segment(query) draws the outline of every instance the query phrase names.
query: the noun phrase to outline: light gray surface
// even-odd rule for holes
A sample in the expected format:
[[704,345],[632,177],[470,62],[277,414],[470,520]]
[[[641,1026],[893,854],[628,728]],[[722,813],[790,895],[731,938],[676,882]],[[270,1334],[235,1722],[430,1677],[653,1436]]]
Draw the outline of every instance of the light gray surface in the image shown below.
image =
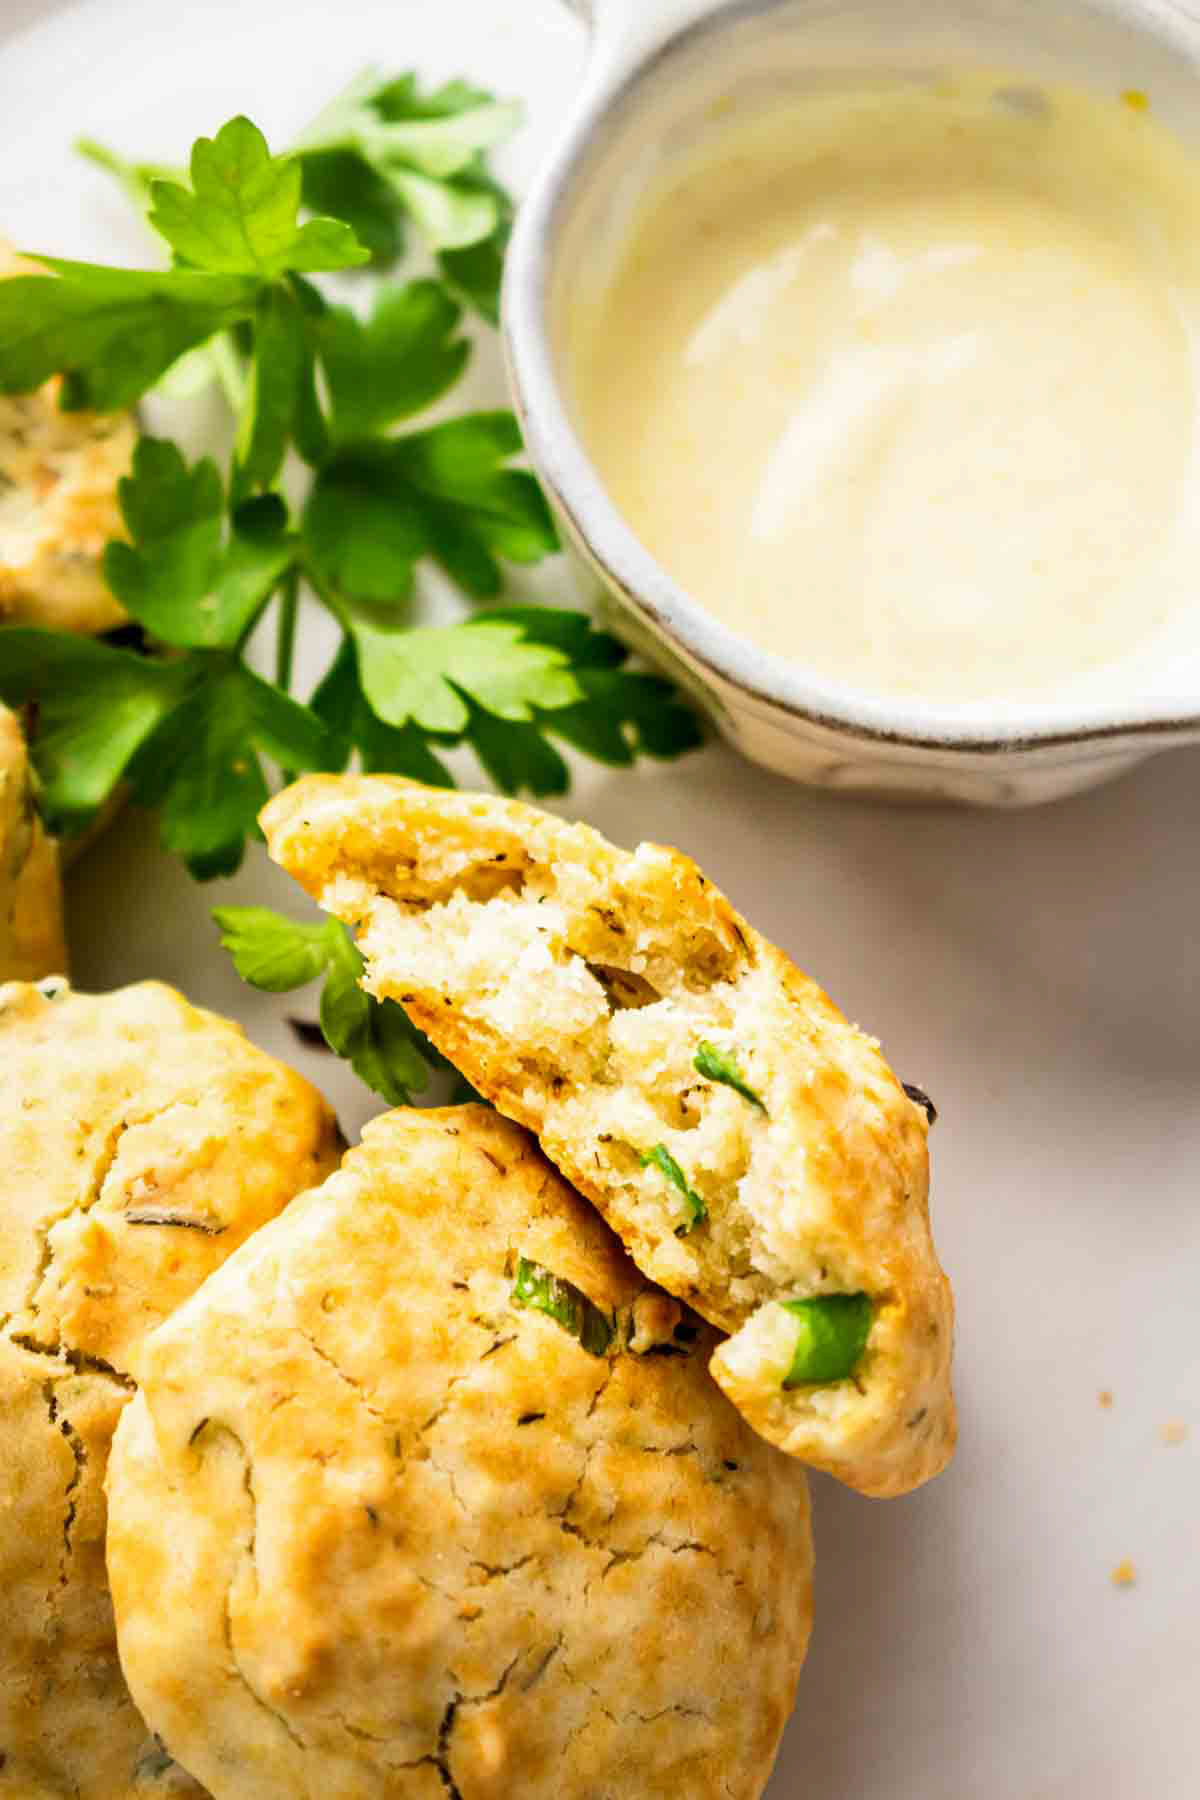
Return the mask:
[[47,18],[63,4],[65,0],[4,0],[0,7],[0,42],[24,29]]
[[[757,922],[818,975],[850,1013],[877,1031],[902,1074],[927,1086],[943,1110],[933,1138],[937,1235],[958,1294],[962,1449],[950,1473],[900,1503],[868,1503],[823,1480],[813,1482],[819,1570],[817,1633],[770,1800],[1193,1800],[1200,1633],[1200,1360],[1196,1352],[1200,1055],[1200,754],[1166,756],[1113,787],[1048,810],[1002,816],[847,805],[802,792],[715,749],[673,768],[585,776],[569,804],[625,843],[643,835],[683,844]],[[524,180],[581,63],[581,41],[550,0],[528,0],[518,16],[489,0],[348,0],[335,10],[314,0],[211,0],[184,13],[153,0],[89,0],[67,22],[0,54],[0,228],[51,248],[128,257],[142,241],[101,179],[72,162],[64,145],[81,128],[149,153],[179,154],[191,135],[242,105],[283,134],[363,61],[411,59],[435,74],[462,71],[530,96],[535,113],[511,167]],[[296,1046],[285,1020],[313,1003],[250,995],[215,949],[206,909],[219,901],[265,900],[304,915],[305,903],[256,854],[238,880],[200,890],[156,850],[146,822],[129,813],[89,855],[72,880],[71,921],[80,984],[101,987],[152,973],[229,1012],[327,1086],[352,1130],[372,1107],[342,1070]],[[1187,1444],[1164,1448],[1159,1427],[1176,1417],[1192,1424]],[[1139,1568],[1134,1589],[1114,1590],[1109,1571],[1126,1556]],[[478,392],[497,392],[494,363],[480,372]]]

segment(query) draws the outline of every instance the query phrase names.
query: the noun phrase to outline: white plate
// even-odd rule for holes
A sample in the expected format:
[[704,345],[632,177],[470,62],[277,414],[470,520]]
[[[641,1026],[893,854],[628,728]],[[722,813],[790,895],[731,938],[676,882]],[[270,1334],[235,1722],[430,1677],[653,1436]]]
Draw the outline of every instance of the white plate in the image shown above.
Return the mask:
[[[1198,1792],[1196,1730],[1200,1709],[1200,1355],[1196,1352],[1200,1255],[1200,850],[1196,752],[1157,759],[1122,784],[1042,812],[998,816],[893,811],[826,800],[751,769],[716,747],[677,766],[584,772],[569,806],[619,839],[666,838],[692,850],[745,911],[820,976],[850,1013],[879,1033],[898,1068],[936,1096],[935,1197],[939,1242],[958,1292],[962,1447],[949,1474],[904,1502],[870,1503],[816,1479],[817,1632],[770,1800],[1188,1800]],[[279,142],[364,62],[466,76],[529,98],[532,119],[507,165],[518,184],[548,139],[583,66],[583,37],[552,0],[202,0],[89,0],[0,45],[0,229],[30,247],[128,260],[145,242],[104,179],[72,158],[68,142],[84,130],[137,153],[176,158],[196,133],[246,109]],[[374,1107],[332,1061],[299,1049],[284,1020],[308,1003],[251,995],[217,949],[206,912],[217,901],[305,905],[256,851],[239,878],[201,890],[155,849],[152,831],[132,813],[87,857],[72,881],[72,933],[79,984],[97,988],[152,974],[225,1011],[327,1088],[352,1131]],[[2,0],[0,29],[39,13],[29,0]],[[1188,1443],[1165,1448],[1159,1428],[1175,1417],[1192,1425]],[[1118,1591],[1109,1573],[1125,1557],[1136,1563],[1137,1585]],[[478,394],[501,396],[494,358],[477,380]]]

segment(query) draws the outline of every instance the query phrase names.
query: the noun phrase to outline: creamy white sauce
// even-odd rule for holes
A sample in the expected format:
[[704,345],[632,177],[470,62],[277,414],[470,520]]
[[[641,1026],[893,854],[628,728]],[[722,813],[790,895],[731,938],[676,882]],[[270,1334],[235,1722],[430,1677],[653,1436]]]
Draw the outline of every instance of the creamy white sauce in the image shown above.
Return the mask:
[[822,676],[878,691],[952,702],[1063,692],[1083,673],[1128,656],[1195,600],[1200,580],[1200,466],[1197,459],[1197,324],[1200,319],[1200,167],[1138,104],[1065,92],[1033,93],[988,75],[815,95],[751,126],[730,126],[644,205],[610,285],[577,313],[572,378],[585,441],[615,501],[649,551],[693,596],[738,632]]

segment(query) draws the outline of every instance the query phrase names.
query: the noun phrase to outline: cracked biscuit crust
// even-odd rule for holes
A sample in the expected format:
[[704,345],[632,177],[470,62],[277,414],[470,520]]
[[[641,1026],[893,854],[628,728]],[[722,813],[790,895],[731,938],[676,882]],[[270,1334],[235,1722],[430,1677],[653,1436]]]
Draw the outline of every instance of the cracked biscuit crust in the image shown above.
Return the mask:
[[131,1395],[139,1341],[251,1232],[336,1162],[336,1127],[319,1096],[301,1079],[247,1042],[237,1027],[197,1009],[167,987],[145,983],[97,997],[75,994],[61,982],[0,986],[0,1585],[7,1607],[0,1643],[0,1800],[119,1800],[201,1792],[151,1739],[121,1680],[104,1565],[104,1475],[113,1429]]
[[[275,798],[262,814],[271,854],[325,907],[357,929],[371,992],[395,999],[496,1107],[537,1133],[549,1158],[598,1206],[645,1273],[733,1336],[714,1355],[712,1373],[754,1427],[779,1446],[873,1496],[902,1493],[939,1472],[953,1451],[952,1298],[929,1234],[927,1118],[902,1090],[874,1042],[846,1021],[818,986],[742,919],[685,855],[649,844],[625,853],[584,825],[568,825],[517,801],[436,790],[388,777],[306,777]],[[874,1303],[870,1339],[852,1380],[786,1389],[797,1327],[780,1302],[836,1292],[866,1292]],[[703,1045],[732,1060],[745,1079],[741,1091],[696,1069]],[[690,1224],[680,1183],[706,1211],[703,1222]]]
[[[705,1373],[713,1333],[639,1275],[599,1218],[558,1176],[525,1133],[495,1113],[473,1106],[378,1117],[335,1175],[254,1238],[144,1345],[141,1390],[119,1425],[109,1476],[109,1562],[124,1670],[144,1715],[220,1800],[513,1800],[602,1795],[608,1800],[757,1800],[768,1777],[806,1647],[811,1608],[811,1554],[805,1474],[750,1431]],[[514,1274],[522,1256],[576,1287],[615,1328],[607,1350],[588,1349],[552,1316],[514,1301]]]
[[31,980],[66,971],[66,950],[63,932],[62,901],[57,845],[47,834],[35,808],[32,778],[25,745],[16,715],[0,705],[0,981]]

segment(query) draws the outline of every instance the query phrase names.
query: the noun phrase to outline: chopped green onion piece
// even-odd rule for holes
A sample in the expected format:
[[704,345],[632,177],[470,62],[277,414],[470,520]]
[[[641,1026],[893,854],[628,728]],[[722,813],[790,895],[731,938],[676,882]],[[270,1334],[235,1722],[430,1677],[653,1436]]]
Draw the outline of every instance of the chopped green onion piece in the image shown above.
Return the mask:
[[670,1185],[674,1187],[683,1199],[688,1211],[688,1216],[685,1222],[676,1228],[676,1236],[684,1236],[707,1220],[707,1209],[703,1200],[690,1186],[680,1166],[664,1145],[660,1143],[648,1152],[639,1154],[642,1167],[653,1165],[658,1168]]
[[615,1331],[612,1320],[579,1289],[535,1262],[520,1256],[511,1299],[516,1306],[536,1308],[552,1318],[578,1340],[584,1350],[595,1356],[605,1356]]
[[708,1041],[701,1041],[693,1065],[700,1074],[713,1081],[730,1087],[763,1112],[767,1110],[760,1096],[748,1085],[733,1054],[722,1051]]
[[845,1379],[853,1373],[864,1351],[871,1328],[874,1310],[870,1297],[862,1292],[851,1294],[833,1294],[782,1302],[784,1309],[796,1318],[798,1327],[792,1364],[783,1386],[788,1389],[805,1384],[825,1384]]

